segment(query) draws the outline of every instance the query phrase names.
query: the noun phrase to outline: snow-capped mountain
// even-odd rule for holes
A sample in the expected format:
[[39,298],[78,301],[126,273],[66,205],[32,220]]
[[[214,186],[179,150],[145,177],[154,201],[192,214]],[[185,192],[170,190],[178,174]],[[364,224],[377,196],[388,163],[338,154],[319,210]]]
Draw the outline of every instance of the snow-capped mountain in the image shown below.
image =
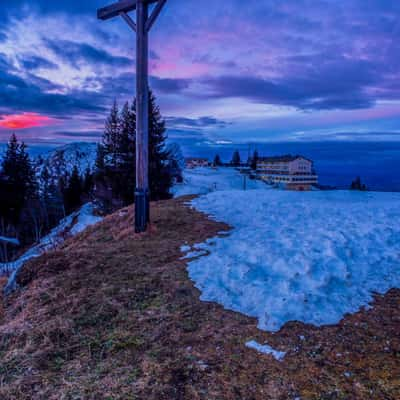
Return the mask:
[[37,157],[35,161],[38,177],[46,166],[51,176],[61,176],[67,173],[71,173],[74,166],[77,166],[82,176],[88,168],[93,172],[96,156],[96,143],[77,142],[58,147]]

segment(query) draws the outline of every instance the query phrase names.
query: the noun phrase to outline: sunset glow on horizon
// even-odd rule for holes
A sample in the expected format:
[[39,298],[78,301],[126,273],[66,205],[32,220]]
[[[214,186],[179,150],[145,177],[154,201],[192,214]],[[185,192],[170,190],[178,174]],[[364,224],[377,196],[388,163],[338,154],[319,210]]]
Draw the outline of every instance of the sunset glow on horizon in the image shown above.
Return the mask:
[[0,115],[0,128],[18,130],[31,128],[36,127],[43,127],[57,124],[56,123],[56,119],[46,116],[35,113],[31,113],[27,112],[28,113],[5,115]]

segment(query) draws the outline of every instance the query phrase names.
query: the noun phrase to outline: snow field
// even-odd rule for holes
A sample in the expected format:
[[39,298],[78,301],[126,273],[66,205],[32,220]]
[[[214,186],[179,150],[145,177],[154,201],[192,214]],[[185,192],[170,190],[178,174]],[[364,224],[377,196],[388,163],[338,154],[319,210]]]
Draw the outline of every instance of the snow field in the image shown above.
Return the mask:
[[[218,302],[227,308],[258,318],[260,328],[269,331],[277,331],[288,321],[296,320],[317,325],[335,324],[347,313],[355,312],[370,303],[374,292],[384,293],[391,288],[400,286],[400,193],[332,191],[295,192],[259,189],[246,191],[238,190],[214,191],[193,200],[192,204],[195,208],[231,225],[234,229],[228,237],[212,239],[195,247],[203,253],[208,249],[209,255],[191,260],[188,267],[190,276],[202,293],[201,300]],[[235,180],[227,173],[220,179],[228,179],[226,186],[232,187]],[[190,190],[194,191],[195,183],[192,175]],[[203,169],[200,182],[207,182]],[[192,251],[188,257],[194,257],[197,253]],[[209,174],[214,178],[214,170]],[[204,186],[200,186],[201,194]]]

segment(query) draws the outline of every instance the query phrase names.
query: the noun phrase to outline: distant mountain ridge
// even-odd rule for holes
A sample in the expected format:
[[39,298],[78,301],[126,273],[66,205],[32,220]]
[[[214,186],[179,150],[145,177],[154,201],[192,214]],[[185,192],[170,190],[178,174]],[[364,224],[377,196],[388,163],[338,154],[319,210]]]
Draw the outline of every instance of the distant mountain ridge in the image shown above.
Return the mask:
[[[60,176],[66,173],[70,174],[75,164],[78,168],[79,172],[83,175],[88,168],[93,171],[95,164],[96,157],[97,143],[79,142],[72,143],[49,149],[44,149],[41,151],[36,151],[32,154],[28,146],[28,150],[35,168],[37,176],[39,176],[45,166],[47,167],[51,176]],[[6,144],[0,145],[0,164],[6,149]]]
[[78,142],[61,146],[51,150],[38,156],[34,160],[38,177],[46,166],[51,176],[56,177],[71,173],[75,165],[82,176],[88,168],[92,172],[95,165],[97,144],[95,143]]

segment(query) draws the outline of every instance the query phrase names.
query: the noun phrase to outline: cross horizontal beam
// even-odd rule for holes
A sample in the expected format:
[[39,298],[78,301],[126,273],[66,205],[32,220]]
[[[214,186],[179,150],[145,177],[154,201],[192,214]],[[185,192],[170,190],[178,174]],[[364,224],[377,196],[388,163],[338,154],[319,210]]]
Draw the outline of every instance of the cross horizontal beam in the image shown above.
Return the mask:
[[117,2],[103,8],[97,10],[97,15],[98,19],[105,20],[113,18],[120,15],[123,12],[127,13],[136,9],[138,1],[145,2],[143,3],[149,4],[157,2],[158,0],[121,0]]

